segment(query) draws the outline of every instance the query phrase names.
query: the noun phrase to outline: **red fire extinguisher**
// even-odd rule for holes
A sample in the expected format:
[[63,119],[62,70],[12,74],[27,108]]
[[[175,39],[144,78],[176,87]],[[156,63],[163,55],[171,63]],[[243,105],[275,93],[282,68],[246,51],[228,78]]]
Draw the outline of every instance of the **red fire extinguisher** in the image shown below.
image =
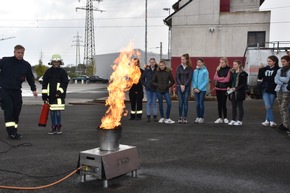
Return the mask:
[[46,127],[47,119],[48,119],[49,109],[50,107],[48,103],[44,103],[42,106],[41,112],[39,120],[39,124],[37,125],[41,126]]

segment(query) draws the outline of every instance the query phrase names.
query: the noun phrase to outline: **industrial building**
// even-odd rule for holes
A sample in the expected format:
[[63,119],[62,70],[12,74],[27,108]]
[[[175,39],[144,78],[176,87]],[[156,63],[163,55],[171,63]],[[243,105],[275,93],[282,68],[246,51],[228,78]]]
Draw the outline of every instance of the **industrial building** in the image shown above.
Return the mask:
[[[265,46],[265,42],[269,41],[271,11],[259,11],[259,7],[263,4],[264,0],[180,0],[173,5],[174,12],[166,18],[164,20],[165,24],[171,29],[171,65],[174,71],[180,63],[180,56],[185,53],[188,53],[192,58],[193,63],[195,67],[196,58],[201,57],[204,59],[210,74],[210,80],[213,77],[217,66],[218,66],[220,57],[228,57],[230,65],[234,59],[239,59],[243,60],[244,54],[248,46],[250,47]],[[214,87],[214,81],[211,82],[211,87]]]
[[[113,71],[112,66],[114,64],[114,60],[120,55],[120,52],[115,52],[117,53],[112,53],[96,55],[95,54],[94,58],[96,62],[96,75],[106,79],[109,79]],[[147,61],[146,63],[144,57],[145,53],[144,51],[140,49],[136,49],[141,55],[140,61],[141,63],[141,68],[144,68],[144,64],[145,65],[149,63]],[[153,58],[155,58],[157,62],[160,60],[160,54],[149,52],[148,54],[147,52],[148,58],[148,59]],[[167,56],[163,55],[162,55],[163,58]]]

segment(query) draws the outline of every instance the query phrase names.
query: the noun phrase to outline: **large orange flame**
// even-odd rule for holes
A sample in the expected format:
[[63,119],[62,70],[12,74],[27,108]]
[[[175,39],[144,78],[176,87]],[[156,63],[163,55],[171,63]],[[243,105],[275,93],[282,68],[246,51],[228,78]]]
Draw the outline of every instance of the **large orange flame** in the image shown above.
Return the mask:
[[[129,44],[129,46],[121,51],[119,57],[115,59],[113,67],[114,71],[110,77],[110,83],[107,89],[109,92],[109,96],[106,102],[106,106],[110,106],[109,107],[101,121],[102,123],[100,128],[105,129],[113,129],[121,125],[120,122],[124,112],[125,104],[124,102],[126,97],[125,92],[129,90],[132,86],[134,84],[138,83],[141,75],[140,67],[136,66],[133,60],[133,57],[137,57],[140,58],[140,53],[135,51],[132,47],[132,44]],[[124,114],[126,117],[127,112]]]

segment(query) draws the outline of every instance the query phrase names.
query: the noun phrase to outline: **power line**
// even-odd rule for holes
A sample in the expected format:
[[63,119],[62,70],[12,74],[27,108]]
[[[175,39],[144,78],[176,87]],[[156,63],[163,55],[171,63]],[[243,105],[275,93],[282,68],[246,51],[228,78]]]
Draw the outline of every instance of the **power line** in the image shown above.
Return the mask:
[[[48,26],[44,27],[38,26],[0,26],[0,28],[25,28],[38,29],[36,28],[43,29],[73,29],[86,28],[83,26],[58,26],[60,27],[54,26]],[[94,26],[94,28],[137,28],[144,27],[144,25],[131,25],[123,26],[114,25],[110,26]],[[148,25],[148,27],[167,27],[164,25]]]
[[[24,21],[31,22],[48,21],[85,21],[85,19],[69,18],[65,19],[0,19],[0,21]],[[108,17],[104,18],[100,17],[94,17],[94,19],[99,20],[115,20],[132,19],[144,19],[144,17],[137,17],[131,16],[133,17]],[[164,18],[167,16],[148,16],[149,19],[157,19]]]
[[[32,22],[47,21],[84,21],[85,19],[68,18],[66,19],[24,19],[18,18],[20,19],[0,19],[0,21],[28,21]],[[138,17],[133,16],[129,17],[108,17],[104,18],[96,17],[93,19],[100,20],[115,20],[136,19],[143,19],[145,18],[140,16]],[[192,16],[211,15],[218,14],[221,12],[215,12],[211,13],[199,13],[186,15],[188,16]],[[289,8],[290,6],[285,6],[281,7],[271,7],[261,8],[260,6],[260,9],[264,10],[281,9],[285,8]],[[148,19],[155,19],[166,18],[167,16],[163,15],[165,16],[147,16]],[[183,15],[181,16],[176,15],[173,17],[184,17]],[[239,6],[235,6],[233,7],[237,7]],[[247,7],[251,7],[253,6],[249,6]],[[236,12],[231,12],[234,13]]]
[[[83,26],[0,26],[0,28],[25,28],[38,29],[36,28],[45,29],[73,29],[86,28]],[[181,25],[174,25],[177,26],[185,26],[189,27],[190,26],[194,26],[198,27],[204,25],[202,26],[215,25],[221,25],[225,26],[230,25],[237,25],[241,26],[242,25],[246,26],[249,24],[279,24],[283,23],[287,24],[290,23],[290,21],[271,21],[273,22],[254,23],[249,23],[243,22],[245,23],[226,24],[218,24],[214,23],[208,24],[199,24]],[[99,26],[94,26],[94,28],[142,28],[145,26],[143,25],[97,25]],[[154,28],[159,27],[167,27],[164,25],[148,25],[148,27]]]
[[[84,21],[85,19],[68,18],[66,19],[0,19],[0,21],[28,21],[32,22],[32,21],[36,22],[43,21]],[[144,17],[138,17],[132,16],[130,17],[105,17],[107,18],[96,17],[93,19],[100,20],[116,20],[135,19],[144,19]],[[189,16],[194,16],[211,15],[218,14],[221,12],[215,12],[211,13],[199,13],[186,15]],[[285,8],[289,8],[290,6],[286,6],[282,7],[272,7],[261,8],[260,6],[260,9],[265,10],[280,9]],[[167,16],[163,15],[165,16],[147,16],[148,19],[155,19],[166,18]],[[182,15],[180,16],[176,15],[173,17],[185,17]],[[233,7],[237,7],[239,6],[235,6]],[[234,13],[236,12],[232,12],[230,13]],[[252,9],[255,10],[257,9]],[[250,5],[249,7],[251,7]]]

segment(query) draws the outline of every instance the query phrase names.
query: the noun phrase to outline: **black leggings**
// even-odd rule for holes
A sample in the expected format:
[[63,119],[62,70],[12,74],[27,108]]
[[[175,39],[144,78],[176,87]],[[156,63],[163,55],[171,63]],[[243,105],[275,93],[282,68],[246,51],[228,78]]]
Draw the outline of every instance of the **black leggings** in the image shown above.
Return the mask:
[[226,107],[227,98],[226,91],[224,90],[216,90],[216,93],[218,105],[218,112],[219,118],[223,118],[222,117],[223,114],[224,118],[227,118],[227,105]]
[[238,120],[241,121],[242,121],[244,113],[243,102],[243,100],[237,100],[236,95],[236,94],[234,91],[231,95],[232,111],[232,120],[237,121],[237,109],[238,107],[239,113],[239,118]]

